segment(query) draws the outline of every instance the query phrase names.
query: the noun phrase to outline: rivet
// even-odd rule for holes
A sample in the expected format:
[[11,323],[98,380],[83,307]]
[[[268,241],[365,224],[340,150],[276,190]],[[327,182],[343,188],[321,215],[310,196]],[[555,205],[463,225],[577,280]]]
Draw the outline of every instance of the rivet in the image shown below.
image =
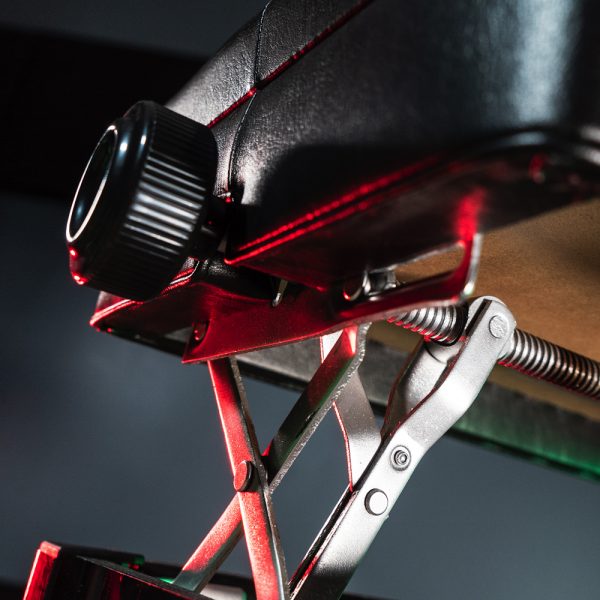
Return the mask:
[[208,326],[208,322],[203,322],[201,323],[197,323],[194,327],[192,335],[193,343],[198,344],[202,342],[207,332]]
[[410,464],[411,460],[411,456],[410,452],[407,447],[403,446],[397,446],[392,450],[391,457],[392,466],[398,470],[405,470]]
[[233,482],[236,492],[243,492],[248,490],[252,484],[254,472],[254,466],[252,462],[244,460],[238,464],[235,470]]
[[493,337],[500,339],[507,336],[508,329],[509,326],[507,320],[503,316],[499,315],[494,315],[490,320],[488,326],[489,330]]
[[387,510],[388,504],[388,499],[386,495],[382,490],[376,489],[372,489],[367,495],[365,499],[365,507],[368,512],[374,516],[378,516],[382,514]]

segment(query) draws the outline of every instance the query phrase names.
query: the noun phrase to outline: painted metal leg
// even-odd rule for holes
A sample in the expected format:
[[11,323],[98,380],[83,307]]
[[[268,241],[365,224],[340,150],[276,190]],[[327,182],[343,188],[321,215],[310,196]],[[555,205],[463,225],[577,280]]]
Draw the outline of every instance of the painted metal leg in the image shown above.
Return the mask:
[[234,479],[234,484],[237,494],[253,576],[257,600],[283,600],[289,598],[289,594],[286,567],[277,530],[266,473],[258,447],[258,443],[249,413],[238,369],[233,359],[220,359],[208,362],[208,366],[214,389]]
[[[282,425],[265,452],[264,461],[268,472],[271,492],[275,489],[293,462],[329,409],[335,399],[343,395],[344,387],[357,369],[364,355],[365,340],[368,326],[347,328],[343,331],[333,348],[321,365]],[[181,587],[192,590],[201,590],[230,553],[243,534],[241,523],[240,507],[236,496],[184,566],[174,583]]]
[[[345,445],[349,485],[351,490],[364,472],[381,443],[381,436],[370,404],[363,387],[359,374],[355,371],[350,378],[345,388],[334,403],[333,407],[344,438]],[[333,347],[340,334],[334,333],[320,338],[321,359],[324,360]]]

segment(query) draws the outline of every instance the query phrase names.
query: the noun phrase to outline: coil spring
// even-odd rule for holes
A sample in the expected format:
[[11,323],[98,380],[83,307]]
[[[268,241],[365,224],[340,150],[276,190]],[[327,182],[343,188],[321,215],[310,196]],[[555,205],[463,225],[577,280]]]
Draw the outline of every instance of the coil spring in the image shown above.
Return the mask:
[[458,340],[465,326],[466,312],[462,306],[449,306],[448,307],[416,309],[396,316],[389,319],[390,322],[424,336],[432,340],[442,343],[450,344]]
[[500,364],[513,368],[532,376],[542,379],[588,396],[600,398],[600,364],[590,359],[539,338],[529,333],[516,329],[513,335],[509,351],[499,360]]
[[[503,365],[587,396],[600,399],[600,364],[588,358],[546,341],[516,328],[506,353],[500,358],[499,363]],[[467,311],[464,305],[418,309],[392,317],[389,321],[440,343],[450,344],[458,340],[465,327]]]

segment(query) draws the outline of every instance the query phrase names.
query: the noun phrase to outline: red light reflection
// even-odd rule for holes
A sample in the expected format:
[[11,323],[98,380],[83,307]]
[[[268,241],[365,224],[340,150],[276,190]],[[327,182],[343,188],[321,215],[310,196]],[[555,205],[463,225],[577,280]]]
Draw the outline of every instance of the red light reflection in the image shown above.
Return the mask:
[[76,283],[81,286],[85,285],[88,281],[86,278],[76,273],[73,273],[73,278]]
[[42,542],[36,553],[34,561],[24,595],[22,600],[43,600],[52,570],[54,561],[58,556],[60,548],[48,542]]
[[474,190],[462,197],[458,205],[455,216],[455,226],[458,239],[465,241],[470,240],[478,233],[481,210],[485,205],[486,192],[482,187]]
[[258,81],[246,92],[229,106],[208,123],[208,127],[212,127],[218,123],[256,94],[258,90],[262,88],[277,77],[299,59],[306,54],[331,34],[338,29],[369,4],[373,0],[361,0],[353,7],[341,16],[288,58],[275,68],[262,79]]
[[[338,198],[262,236],[243,245],[238,250],[248,250],[234,258],[224,260],[229,264],[236,264],[296,238],[334,222],[344,219],[353,214],[366,210],[375,201],[368,197],[385,190],[392,185],[400,182],[409,176],[436,162],[436,158],[432,157],[423,161],[408,166],[372,181],[361,185]],[[358,202],[361,198],[365,198]]]

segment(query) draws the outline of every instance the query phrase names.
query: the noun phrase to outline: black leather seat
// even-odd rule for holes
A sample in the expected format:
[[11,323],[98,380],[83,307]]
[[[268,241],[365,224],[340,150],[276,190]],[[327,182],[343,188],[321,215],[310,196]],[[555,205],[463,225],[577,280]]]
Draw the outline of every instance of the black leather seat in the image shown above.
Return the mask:
[[[401,2],[397,0],[353,1],[275,0],[217,54],[171,103],[173,109],[211,126],[220,148],[217,194],[233,196],[237,214],[229,240],[229,260],[312,284],[324,284],[365,267],[389,264],[457,238],[457,212],[477,213],[475,227],[485,229],[562,204],[573,196],[546,189],[539,195],[540,186],[520,176],[533,156],[542,153],[569,170],[572,156],[594,163],[600,117],[600,5],[590,0],[521,0]],[[477,176],[459,185],[460,194],[436,188],[414,195],[423,182],[457,173],[472,159],[491,154],[507,159],[522,147],[529,149],[511,166],[495,163],[491,173],[476,167]],[[393,187],[402,189],[402,201],[377,200],[370,204],[345,215],[341,231],[318,223],[345,209]],[[333,234],[351,243],[337,244],[335,257],[326,239]],[[460,198],[477,194],[475,205]],[[488,190],[496,185],[505,189],[497,195]]]

